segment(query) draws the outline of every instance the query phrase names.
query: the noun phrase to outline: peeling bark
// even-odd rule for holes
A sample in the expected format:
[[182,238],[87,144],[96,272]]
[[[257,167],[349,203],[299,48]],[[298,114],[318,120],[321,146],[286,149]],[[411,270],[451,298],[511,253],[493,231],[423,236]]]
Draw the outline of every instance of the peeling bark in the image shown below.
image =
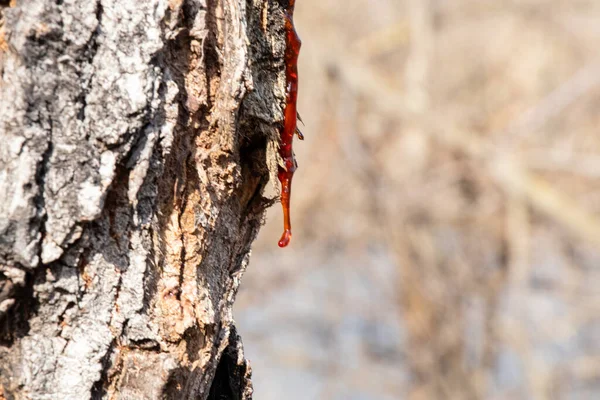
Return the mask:
[[74,399],[95,398],[251,399],[250,370],[233,324],[232,305],[266,207],[272,202],[262,196],[263,189],[277,170],[277,139],[285,99],[283,6],[276,1],[240,0],[56,0],[0,2],[0,399]]

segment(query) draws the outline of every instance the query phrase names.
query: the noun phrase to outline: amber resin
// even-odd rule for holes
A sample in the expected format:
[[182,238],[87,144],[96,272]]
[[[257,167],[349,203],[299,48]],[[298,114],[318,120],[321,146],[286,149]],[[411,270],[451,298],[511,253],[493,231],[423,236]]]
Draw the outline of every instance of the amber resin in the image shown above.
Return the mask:
[[280,133],[280,147],[279,152],[285,167],[279,166],[278,174],[278,178],[281,183],[281,202],[283,210],[284,224],[284,231],[278,243],[280,247],[284,247],[288,245],[292,235],[291,228],[290,207],[291,187],[293,175],[297,167],[293,151],[293,143],[294,135],[298,134],[299,138],[303,138],[302,134],[297,128],[297,120],[298,116],[297,109],[298,75],[297,63],[301,42],[294,27],[293,18],[295,0],[289,0],[285,15],[286,48],[285,53],[286,93],[286,102],[284,114],[284,123]]

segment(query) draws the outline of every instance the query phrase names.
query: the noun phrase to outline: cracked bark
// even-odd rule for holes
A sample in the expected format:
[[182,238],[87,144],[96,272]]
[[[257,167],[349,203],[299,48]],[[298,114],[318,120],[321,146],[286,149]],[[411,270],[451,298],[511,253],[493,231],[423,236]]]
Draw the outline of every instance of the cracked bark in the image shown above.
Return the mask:
[[271,202],[262,195],[265,186],[276,171],[278,130],[285,98],[283,12],[285,1],[249,0],[56,0],[0,1],[0,399],[168,398],[179,399],[251,399],[250,370],[232,319],[232,305],[266,206]]

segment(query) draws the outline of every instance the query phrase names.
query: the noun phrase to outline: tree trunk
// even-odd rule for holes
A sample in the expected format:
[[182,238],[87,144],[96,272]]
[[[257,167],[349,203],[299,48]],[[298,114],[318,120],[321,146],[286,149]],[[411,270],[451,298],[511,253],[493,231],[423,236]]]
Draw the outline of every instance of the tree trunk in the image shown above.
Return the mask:
[[278,128],[285,100],[283,4],[266,0],[16,0],[0,2],[0,399],[172,399],[251,399],[250,371],[233,324],[232,305],[266,206],[270,203],[261,193],[277,169]]

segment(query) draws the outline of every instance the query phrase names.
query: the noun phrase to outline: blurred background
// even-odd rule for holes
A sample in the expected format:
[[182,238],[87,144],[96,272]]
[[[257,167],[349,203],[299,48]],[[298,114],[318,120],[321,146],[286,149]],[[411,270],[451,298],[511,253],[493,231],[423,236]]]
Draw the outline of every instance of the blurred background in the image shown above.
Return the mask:
[[282,228],[281,208],[274,205],[259,236],[236,303],[235,317],[253,370],[256,400],[289,399],[379,400],[398,399],[600,399],[600,2],[596,0],[298,0],[296,7],[296,27],[303,41],[300,63],[300,104],[305,142],[295,141],[299,168],[294,181],[292,208],[294,239],[287,250],[276,247]]

